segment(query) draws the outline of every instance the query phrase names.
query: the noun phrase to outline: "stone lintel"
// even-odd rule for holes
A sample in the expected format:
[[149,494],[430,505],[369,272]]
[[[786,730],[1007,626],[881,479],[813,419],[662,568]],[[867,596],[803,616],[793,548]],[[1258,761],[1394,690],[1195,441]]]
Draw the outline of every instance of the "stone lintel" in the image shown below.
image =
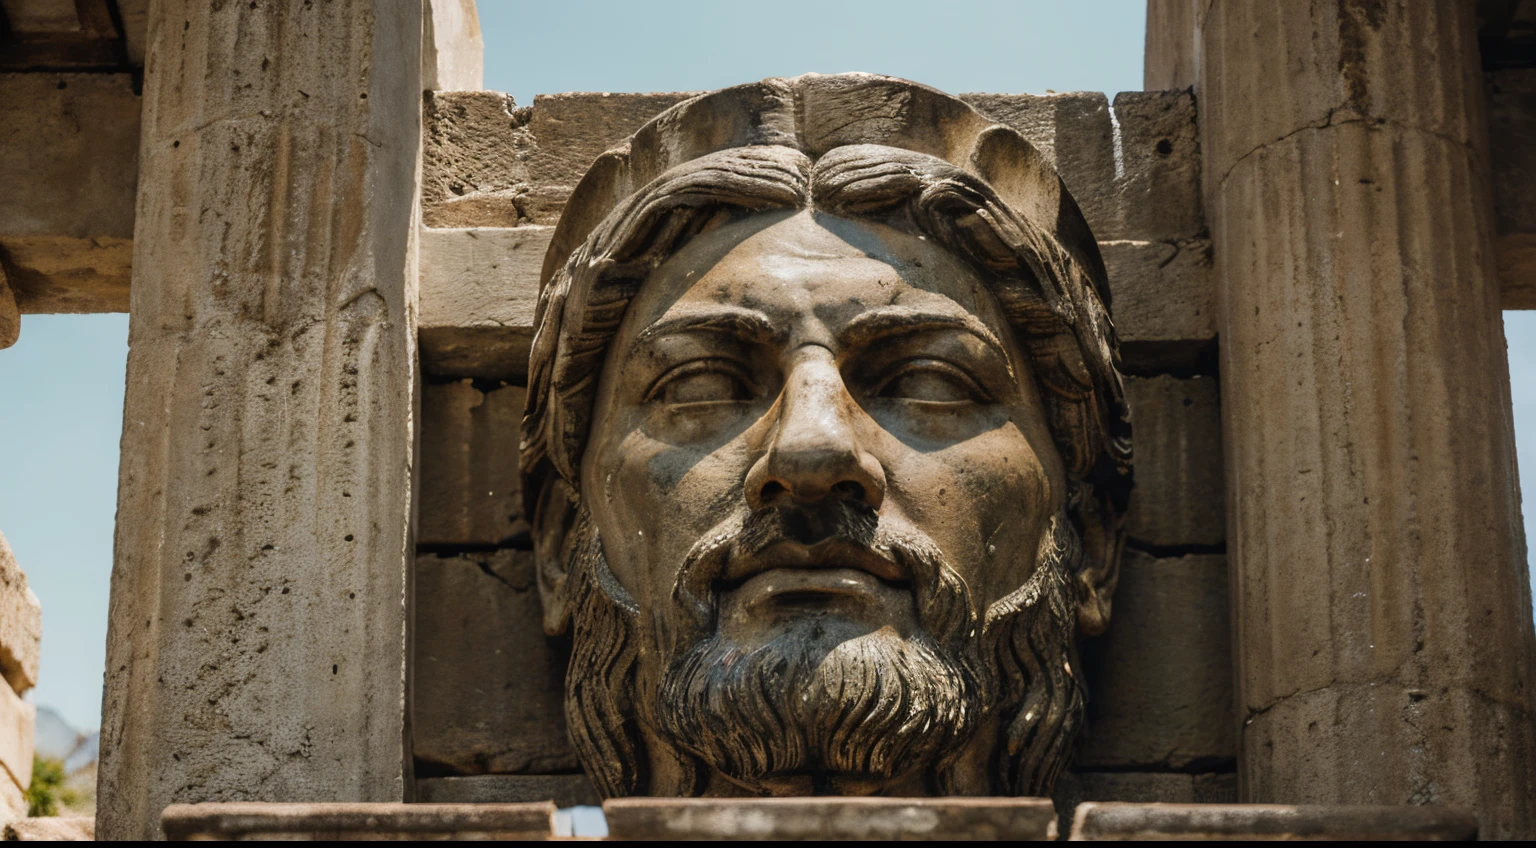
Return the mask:
[[1050,798],[969,798],[798,797],[794,798],[629,798],[605,800],[603,806],[612,839],[663,840],[719,839],[739,840],[798,839],[855,840],[1054,840],[1058,831],[1055,811]]
[[162,812],[161,822],[168,839],[178,841],[207,840],[255,841],[277,839],[300,840],[380,840],[459,839],[540,840],[551,837],[556,806],[547,801],[541,803],[507,804],[304,803],[227,802],[171,805]]
[[1465,809],[1440,806],[1213,804],[1087,802],[1077,806],[1070,837],[1071,841],[1192,840],[1268,839],[1273,840],[1474,840],[1478,834],[1477,818]]
[[1536,309],[1536,68],[1512,68],[1487,74],[1489,139],[1495,221],[1494,249],[1505,309]]
[[139,145],[141,97],[134,91],[130,73],[0,73],[0,185],[5,185],[5,202],[0,205],[0,256],[21,313],[127,312]]

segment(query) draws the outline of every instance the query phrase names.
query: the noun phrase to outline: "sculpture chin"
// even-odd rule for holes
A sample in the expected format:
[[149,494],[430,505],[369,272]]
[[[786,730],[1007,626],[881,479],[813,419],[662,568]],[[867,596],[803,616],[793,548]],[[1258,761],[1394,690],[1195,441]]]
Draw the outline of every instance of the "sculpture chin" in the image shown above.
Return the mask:
[[912,563],[917,580],[906,593],[917,620],[910,630],[868,620],[863,607],[799,611],[778,616],[758,640],[740,638],[715,615],[711,625],[686,636],[670,651],[648,640],[641,612],[610,572],[592,518],[583,507],[574,524],[570,558],[573,646],[567,681],[566,713],[571,736],[589,776],[603,796],[757,794],[1047,795],[1067,760],[1084,705],[1082,687],[1071,670],[1076,603],[1069,578],[1081,554],[1075,531],[1063,516],[1056,516],[1036,558],[1038,567],[1025,585],[977,615],[962,581],[939,560]]
[[[857,785],[874,792],[901,777],[914,773],[935,775],[944,770],[973,735],[983,711],[978,650],[953,655],[922,633],[905,638],[890,626],[878,627],[838,614],[809,613],[781,620],[774,635],[762,645],[747,646],[717,632],[672,663],[658,688],[652,712],[663,734],[714,771],[751,791],[772,795],[775,782],[794,785],[796,776],[813,775],[826,785],[836,780],[840,794]],[[833,789],[811,779],[812,789]]]

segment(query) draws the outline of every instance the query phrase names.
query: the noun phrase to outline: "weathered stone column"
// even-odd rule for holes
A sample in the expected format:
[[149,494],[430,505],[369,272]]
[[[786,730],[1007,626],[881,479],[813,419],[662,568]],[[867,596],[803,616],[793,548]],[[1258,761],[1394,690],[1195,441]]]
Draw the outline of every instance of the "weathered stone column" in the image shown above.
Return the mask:
[[1485,837],[1536,837],[1536,646],[1517,483],[1507,361],[1493,251],[1485,122],[1472,4],[1453,0],[1401,2],[1222,0],[1204,12],[1198,92],[1209,212],[1216,266],[1235,638],[1238,656],[1241,794],[1249,801],[1468,805],[1478,811]]
[[422,3],[396,0],[211,4],[198,0],[164,0],[151,8],[131,298],[130,348],[104,706],[98,835],[112,839],[156,836],[161,809],[170,803],[215,800],[401,800],[407,791],[407,617],[415,396],[416,232],[420,136]]

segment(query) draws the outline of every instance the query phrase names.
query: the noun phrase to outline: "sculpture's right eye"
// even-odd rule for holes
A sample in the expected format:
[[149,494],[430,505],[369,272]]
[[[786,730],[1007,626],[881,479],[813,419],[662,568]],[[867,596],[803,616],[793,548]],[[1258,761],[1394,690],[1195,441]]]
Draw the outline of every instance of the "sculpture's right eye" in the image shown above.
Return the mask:
[[670,370],[659,378],[647,394],[646,401],[657,401],[670,405],[717,403],[749,400],[757,394],[749,376],[734,363],[722,360],[704,360],[686,363]]

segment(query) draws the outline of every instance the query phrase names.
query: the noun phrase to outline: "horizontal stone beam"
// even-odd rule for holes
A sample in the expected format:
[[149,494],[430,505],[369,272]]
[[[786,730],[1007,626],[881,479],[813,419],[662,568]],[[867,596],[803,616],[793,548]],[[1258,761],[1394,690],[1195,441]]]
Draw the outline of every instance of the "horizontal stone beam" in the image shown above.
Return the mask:
[[[1113,121],[1103,94],[965,95],[972,105],[1019,130],[1053,159],[1102,242],[1115,285],[1117,319],[1131,364],[1187,360],[1214,338],[1209,312],[1208,251],[1200,203],[1193,99],[1185,92],[1126,92],[1115,97]],[[0,183],[8,187],[6,203],[0,205],[0,254],[20,313],[127,311],[141,104],[129,74],[73,74],[30,72],[0,74]],[[547,227],[556,223],[566,196],[595,156],[689,93],[540,95],[532,108],[519,109],[501,92],[433,92],[427,97],[422,216],[431,228],[500,230],[529,229],[504,238],[518,250],[539,254],[532,262],[535,281]],[[1492,166],[1498,228],[1495,246],[1507,309],[1536,308],[1536,135],[1536,69],[1510,69],[1489,75]],[[423,353],[428,371],[459,376],[520,376],[528,338],[509,338],[504,314],[455,314],[467,302],[437,304],[424,292]],[[1136,253],[1161,253],[1170,264],[1137,260]]]
[[127,312],[134,222],[141,98],[134,91],[130,74],[0,73],[0,182],[5,188],[0,210],[0,257],[20,313]]
[[1490,150],[1496,233],[1494,247],[1504,309],[1536,309],[1536,68],[1514,68],[1488,74]]

